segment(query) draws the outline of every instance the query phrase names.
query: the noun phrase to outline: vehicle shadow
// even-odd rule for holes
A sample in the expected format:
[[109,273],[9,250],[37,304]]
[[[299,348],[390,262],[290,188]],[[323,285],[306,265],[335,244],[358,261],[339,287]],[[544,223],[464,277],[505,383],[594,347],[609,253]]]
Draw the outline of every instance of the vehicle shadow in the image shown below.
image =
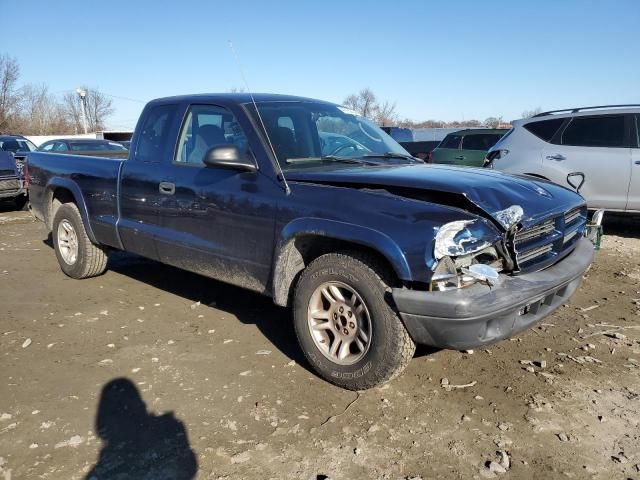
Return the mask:
[[124,252],[110,252],[109,257],[108,269],[193,302],[199,302],[204,308],[209,307],[229,313],[245,324],[254,324],[266,338],[287,357],[293,360],[311,372],[312,371],[298,345],[291,318],[291,310],[275,305],[269,297],[155,261]]
[[[188,300],[193,303],[198,302],[205,307],[210,307],[226,312],[235,317],[244,324],[255,325],[265,338],[285,355],[316,376],[316,374],[307,361],[297,341],[292,321],[291,309],[276,306],[269,297],[238,287],[126,252],[114,251],[109,253],[108,269]],[[414,357],[428,356],[439,349],[419,345]],[[51,233],[43,243],[53,249]]]
[[177,419],[172,412],[157,416],[147,411],[145,403],[133,382],[126,378],[117,378],[105,384],[102,390],[95,422],[96,431],[104,444],[97,461],[84,480],[120,479],[124,478],[189,480],[194,478],[198,469],[197,457],[190,446],[186,430],[182,422]]
[[613,235],[630,238],[640,238],[640,215],[618,214],[608,212],[604,214],[603,223],[603,231],[604,235]]
[[21,211],[17,207],[13,199],[0,199],[0,213],[14,212]]

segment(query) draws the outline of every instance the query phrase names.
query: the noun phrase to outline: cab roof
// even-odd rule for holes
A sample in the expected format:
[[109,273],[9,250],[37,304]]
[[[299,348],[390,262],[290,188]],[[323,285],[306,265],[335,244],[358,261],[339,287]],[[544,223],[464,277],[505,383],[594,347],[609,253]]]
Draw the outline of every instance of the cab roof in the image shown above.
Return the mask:
[[[178,102],[193,102],[202,101],[223,103],[228,104],[232,103],[241,104],[252,103],[252,95],[248,93],[244,92],[242,93],[209,93],[193,94],[165,97],[150,101],[149,104],[169,103]],[[334,105],[333,103],[311,98],[289,95],[266,93],[254,93],[253,98],[257,103],[272,102],[305,102],[322,103],[330,105]]]

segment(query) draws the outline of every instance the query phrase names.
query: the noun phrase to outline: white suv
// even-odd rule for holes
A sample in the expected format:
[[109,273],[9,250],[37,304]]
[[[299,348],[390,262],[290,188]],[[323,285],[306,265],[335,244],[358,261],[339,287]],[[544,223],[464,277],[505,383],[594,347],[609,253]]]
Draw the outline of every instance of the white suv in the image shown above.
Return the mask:
[[513,128],[487,152],[484,166],[510,173],[536,176],[567,187],[576,186],[585,180],[579,192],[586,198],[589,209],[602,209],[612,211],[640,212],[640,105],[616,105],[609,106],[578,108],[541,113],[533,117],[512,122]]

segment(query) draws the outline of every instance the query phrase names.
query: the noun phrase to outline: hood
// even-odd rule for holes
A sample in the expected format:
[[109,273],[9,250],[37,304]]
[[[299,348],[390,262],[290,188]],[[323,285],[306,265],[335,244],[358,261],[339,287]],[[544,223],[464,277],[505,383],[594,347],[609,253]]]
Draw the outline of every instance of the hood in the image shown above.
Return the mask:
[[402,165],[397,166],[365,167],[361,166],[351,167],[338,166],[329,168],[284,171],[288,181],[321,184],[373,190],[382,190],[391,194],[463,209],[489,218],[499,225],[503,223],[504,215],[503,211],[513,206],[522,208],[523,214],[520,222],[525,228],[552,214],[559,214],[584,204],[584,199],[573,191],[546,181],[523,176],[516,176],[493,170],[435,165]]
[[13,155],[9,152],[4,151],[0,150],[0,177],[13,176],[17,176],[16,168],[16,164]]

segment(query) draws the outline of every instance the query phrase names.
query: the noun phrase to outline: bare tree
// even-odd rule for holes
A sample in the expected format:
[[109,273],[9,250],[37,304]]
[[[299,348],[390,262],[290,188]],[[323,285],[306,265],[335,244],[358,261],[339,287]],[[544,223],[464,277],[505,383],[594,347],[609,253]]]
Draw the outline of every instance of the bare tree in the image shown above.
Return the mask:
[[541,107],[537,107],[531,110],[526,110],[521,113],[522,118],[530,118],[538,114],[542,113],[542,109]]
[[370,119],[382,126],[389,126],[398,123],[398,118],[396,112],[396,104],[386,101],[379,103],[375,94],[370,88],[365,88],[356,94],[352,94],[345,98],[343,105],[348,107],[365,117]]
[[[114,111],[112,100],[98,90],[82,87],[86,92],[86,118],[88,129],[93,132],[105,129],[105,121]],[[64,108],[69,122],[73,125],[75,130],[79,132],[83,130],[81,100],[75,92],[69,92],[64,95],[63,100]]]
[[489,117],[484,121],[484,125],[489,128],[497,128],[503,123],[503,119],[501,115],[500,117]]
[[350,95],[344,100],[343,105],[347,106],[363,116],[373,120],[377,110],[377,100],[375,95],[371,89],[367,87],[361,90],[359,93]]
[[42,84],[40,85],[25,85],[21,90],[21,102],[19,120],[19,130],[22,134],[43,135],[69,133],[73,132],[73,128],[67,120],[63,106],[55,100],[55,99],[50,93],[47,85]]
[[17,60],[13,57],[4,54],[0,56],[0,132],[8,132],[12,127],[11,122],[19,110],[20,96],[17,90],[16,85],[19,78],[20,70]]
[[396,113],[396,104],[385,101],[385,102],[377,106],[375,115],[374,119],[377,124],[381,126],[392,126],[398,123],[398,116]]

